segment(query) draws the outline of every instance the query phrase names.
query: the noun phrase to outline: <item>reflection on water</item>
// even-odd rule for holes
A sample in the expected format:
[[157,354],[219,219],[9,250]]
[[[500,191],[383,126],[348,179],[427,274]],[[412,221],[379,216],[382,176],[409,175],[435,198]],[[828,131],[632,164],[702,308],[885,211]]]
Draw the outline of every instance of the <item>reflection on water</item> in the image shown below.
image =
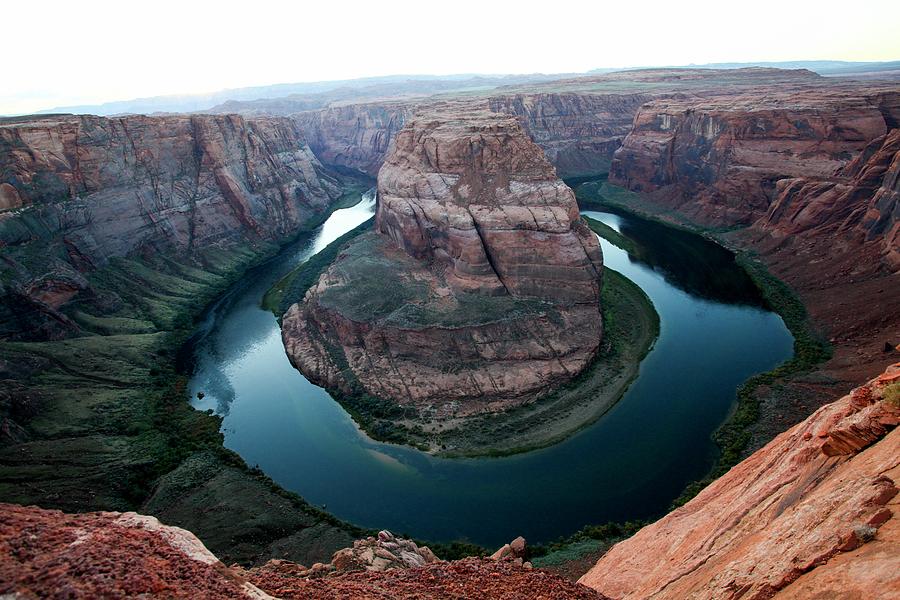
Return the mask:
[[714,243],[698,243],[698,235],[637,217],[602,212],[606,223],[634,242],[634,248],[630,257],[660,273],[672,285],[701,298],[734,304],[764,307],[765,303],[761,293],[746,272],[736,265],[734,254]]
[[[281,345],[280,331],[271,325],[274,319],[271,314],[261,310],[259,305],[263,294],[292,268],[317,253],[339,237],[372,217],[375,206],[375,192],[373,188],[362,195],[361,201],[352,207],[335,211],[325,223],[311,234],[304,236],[279,256],[252,270],[211,307],[187,346],[192,355],[187,361],[194,375],[191,381],[194,408],[202,410],[213,409],[218,415],[228,415],[235,398],[235,391],[231,383],[238,374],[235,370],[243,357],[252,356],[275,344]],[[201,400],[196,397],[197,391],[205,394]]]
[[751,375],[771,368],[791,355],[792,339],[779,317],[763,308],[756,291],[729,257],[716,256],[717,247],[697,236],[671,238],[668,230],[647,229],[647,223],[626,216],[592,212],[587,214],[617,228],[639,245],[634,257],[602,240],[605,264],[635,281],[653,301],[661,318],[661,334],[624,399],[594,425],[554,447],[501,459],[437,459],[412,449],[372,441],[360,432],[346,412],[323,390],[309,383],[287,360],[275,317],[258,307],[262,296],[285,272],[373,214],[374,197],[370,195],[359,206],[336,213],[323,227],[276,259],[253,271],[212,307],[187,349],[192,361],[190,390],[207,394],[193,406],[221,413],[226,445],[288,489],[356,524],[438,540],[466,538],[491,547],[521,535],[536,543],[572,533],[586,524],[650,517],[665,509],[687,482],[703,475],[713,463],[715,449],[709,436],[726,416],[738,385]]

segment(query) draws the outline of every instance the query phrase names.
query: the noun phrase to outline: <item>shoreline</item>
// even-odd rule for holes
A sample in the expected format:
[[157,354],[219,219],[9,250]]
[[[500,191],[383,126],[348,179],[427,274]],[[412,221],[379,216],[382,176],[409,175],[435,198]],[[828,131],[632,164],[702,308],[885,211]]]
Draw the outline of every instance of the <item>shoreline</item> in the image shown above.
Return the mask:
[[[580,208],[619,211],[702,236],[733,253],[737,264],[746,272],[760,291],[770,309],[781,317],[794,339],[794,352],[791,358],[771,370],[751,377],[738,387],[735,401],[726,419],[712,435],[721,453],[705,477],[688,485],[679,497],[673,501],[672,509],[684,504],[743,459],[750,440],[750,428],[759,421],[762,401],[755,396],[760,388],[774,386],[792,376],[811,372],[831,357],[831,348],[809,318],[806,307],[788,284],[770,273],[765,264],[758,260],[752,250],[738,247],[722,238],[722,234],[735,229],[717,229],[700,227],[671,209],[650,210],[651,205],[638,194],[608,183],[606,176],[599,176],[592,181],[579,181],[575,189]],[[596,185],[592,197],[587,197],[584,185]]]
[[[281,544],[278,554],[286,553],[300,562],[329,559],[332,553],[369,531],[338,519],[280,486],[223,444],[220,417],[193,409],[187,397],[185,373],[179,371],[179,356],[206,313],[240,280],[316,230],[334,211],[354,204],[371,184],[347,180],[343,192],[333,204],[278,243],[262,243],[230,248],[207,248],[186,260],[177,256],[159,256],[150,261],[127,257],[91,275],[103,293],[118,293],[123,306],[111,316],[85,318],[83,336],[47,342],[4,342],[0,347],[0,366],[16,375],[7,382],[26,391],[30,404],[21,420],[24,437],[17,443],[0,448],[0,491],[6,501],[76,512],[103,510],[136,511],[153,514],[167,523],[189,529],[224,560],[252,564],[275,555],[270,545]],[[247,506],[260,503],[269,506],[264,526]]]
[[[423,432],[422,425],[435,426],[431,423],[408,419],[395,420],[386,435],[374,430],[383,421],[365,412],[368,396],[348,394],[336,389],[326,390],[351,417],[359,429],[372,440],[408,446],[439,458],[484,458],[510,456],[552,446],[565,440],[593,424],[621,399],[638,374],[640,363],[653,347],[659,331],[659,318],[650,300],[638,286],[617,272],[606,268],[603,278],[601,308],[605,334],[599,351],[588,367],[573,379],[536,399],[502,413],[485,413],[454,419],[451,427]],[[363,225],[339,238],[308,261],[298,266],[273,286],[264,296],[264,307],[282,312],[296,301],[301,301],[306,290],[330,264],[344,245],[367,228]],[[615,326],[614,313],[624,322],[640,326],[629,328]],[[517,432],[511,437],[503,432],[511,428]]]

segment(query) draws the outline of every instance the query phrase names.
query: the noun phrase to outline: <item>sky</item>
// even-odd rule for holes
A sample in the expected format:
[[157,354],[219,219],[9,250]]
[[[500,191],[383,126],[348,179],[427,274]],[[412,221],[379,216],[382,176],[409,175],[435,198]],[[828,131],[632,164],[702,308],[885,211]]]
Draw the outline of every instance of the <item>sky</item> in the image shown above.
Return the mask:
[[273,1],[123,0],[6,0],[3,9],[3,75],[0,90],[0,114],[16,114],[55,107],[172,94],[206,93],[227,88],[396,74],[513,73],[549,73],[582,72],[593,68],[788,60],[900,61],[900,0],[815,1],[755,0],[751,2],[619,0],[615,2],[556,0],[544,1],[446,0],[442,2],[377,0],[356,3],[337,0],[278,2]]

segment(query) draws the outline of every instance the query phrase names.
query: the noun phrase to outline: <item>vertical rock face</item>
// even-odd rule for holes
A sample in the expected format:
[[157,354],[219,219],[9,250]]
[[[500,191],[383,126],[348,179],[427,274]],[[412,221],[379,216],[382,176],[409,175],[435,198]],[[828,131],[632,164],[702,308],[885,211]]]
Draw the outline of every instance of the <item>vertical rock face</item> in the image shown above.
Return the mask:
[[887,133],[890,121],[897,119],[897,93],[876,94],[857,89],[815,88],[783,91],[763,89],[758,94],[725,96],[703,99],[691,98],[656,100],[643,106],[635,118],[633,129],[614,158],[610,175],[612,181],[635,191],[650,193],[701,222],[716,225],[749,224],[765,214],[776,193],[776,182],[786,178],[807,177],[826,178],[835,174],[873,140]]
[[413,104],[398,102],[357,104],[328,108],[321,110],[298,113],[292,117],[305,134],[311,149],[326,164],[349,168],[375,176],[384,160],[391,141],[414,111]]
[[834,233],[854,236],[863,243],[876,243],[894,270],[900,270],[900,129],[893,129],[887,134],[876,138],[849,164],[834,176],[820,179],[809,177],[784,179],[777,182],[776,196],[765,217],[758,222],[759,227],[786,235],[820,235]]
[[488,100],[491,110],[519,117],[531,137],[544,151],[561,176],[591,175],[607,170],[615,152],[631,129],[634,117],[640,106],[653,98],[648,94],[590,94],[568,93],[541,93],[537,94],[520,94],[492,97]]
[[559,180],[540,148],[527,138],[515,118],[468,113],[464,116],[439,114],[416,119],[397,136],[393,152],[378,175],[379,202],[375,227],[415,259],[449,263],[447,279],[455,291],[560,300],[597,305],[599,298],[599,276],[603,261],[597,240],[580,218],[572,191]]
[[782,434],[716,481],[690,502],[611,549],[579,582],[615,598],[724,598],[819,597],[873,598],[900,595],[900,527],[897,522],[900,469],[900,404],[900,362],[879,377],[832,404],[826,405],[800,424]]
[[0,212],[0,243],[6,260],[0,268],[0,336],[13,334],[39,313],[50,316],[52,322],[65,322],[57,310],[88,284],[84,276],[112,259],[144,252],[151,254],[185,252],[233,243],[281,240],[323,210],[340,194],[339,186],[309,150],[296,124],[286,119],[247,120],[233,116],[123,117],[57,116],[27,120],[8,120],[0,123],[0,209],[19,209]]
[[559,180],[540,148],[530,141],[516,119],[484,111],[455,112],[454,106],[413,119],[396,137],[392,153],[378,175],[377,233],[365,234],[349,245],[307,294],[304,302],[292,306],[283,319],[283,339],[292,362],[314,381],[347,391],[357,382],[366,393],[419,409],[429,406],[447,414],[468,414],[520,404],[574,376],[592,360],[600,341],[599,284],[603,261],[597,241],[580,219],[572,192]]

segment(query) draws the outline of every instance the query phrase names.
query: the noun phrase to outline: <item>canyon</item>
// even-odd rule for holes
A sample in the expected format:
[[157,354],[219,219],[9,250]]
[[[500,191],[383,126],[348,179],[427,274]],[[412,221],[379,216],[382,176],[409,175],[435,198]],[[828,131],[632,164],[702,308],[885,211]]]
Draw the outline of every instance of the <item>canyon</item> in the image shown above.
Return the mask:
[[[295,122],[285,119],[248,120],[235,116],[123,117],[57,116],[26,120],[7,120],[0,124],[0,174],[3,205],[15,211],[0,213],[0,245],[5,253],[0,278],[0,337],[10,339],[62,338],[80,329],[61,308],[84,299],[89,303],[103,295],[93,288],[88,275],[118,258],[136,255],[174,255],[217,247],[222,249],[283,240],[327,210],[341,195],[341,187],[307,147]],[[115,312],[105,297],[94,303],[93,311]]]
[[[595,238],[580,221],[573,193],[560,179],[607,175],[599,190],[603,204],[703,233],[789,284],[809,312],[800,316],[831,357],[774,374],[752,392],[760,414],[747,427],[740,463],[685,505],[610,550],[580,581],[596,591],[511,564],[472,559],[392,570],[391,575],[351,574],[330,577],[350,595],[400,588],[421,594],[420,580],[487,590],[500,596],[523,586],[567,597],[811,597],[817,589],[865,597],[896,588],[896,365],[900,330],[900,87],[889,81],[827,80],[805,70],[751,69],[648,70],[506,86],[454,96],[347,101],[300,112],[260,104],[228,106],[238,114],[101,117],[62,115],[0,119],[0,499],[74,512],[139,510],[192,531],[223,561],[260,566],[275,557],[296,563],[321,563],[370,533],[336,519],[282,489],[222,444],[221,417],[190,409],[178,353],[200,311],[250,268],[318,223],[379,177],[376,226],[343,245],[335,261],[282,318],[287,355],[314,381],[375,407],[376,436],[425,427],[421,435],[392,439],[440,454],[433,434],[495,411],[530,405],[547,388],[562,387],[603,357],[601,256]],[[65,531],[65,545],[79,539],[78,528],[99,527],[99,539],[113,539],[137,521],[150,546],[185,533],[147,534],[144,516],[65,515],[3,505],[0,526]],[[266,597],[258,578],[206,555],[201,571],[187,570],[183,590],[200,580],[212,582],[205,592]],[[111,544],[88,539],[66,551],[101,564]],[[327,595],[330,582],[287,577],[284,590]],[[131,549],[122,564],[141,565],[142,556]],[[178,552],[163,546],[164,560],[183,561]]]

